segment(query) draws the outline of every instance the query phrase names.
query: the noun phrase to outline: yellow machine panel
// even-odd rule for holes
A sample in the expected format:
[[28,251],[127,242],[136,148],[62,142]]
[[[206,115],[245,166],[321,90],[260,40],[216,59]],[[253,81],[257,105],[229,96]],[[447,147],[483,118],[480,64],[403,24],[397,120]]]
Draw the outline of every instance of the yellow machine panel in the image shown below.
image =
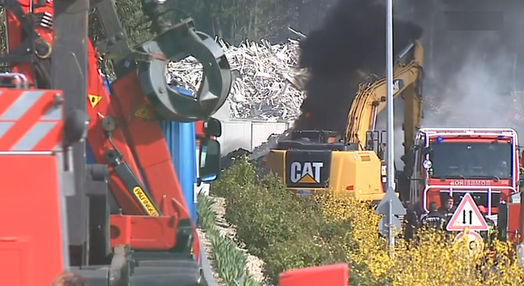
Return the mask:
[[384,194],[382,187],[380,173],[375,170],[381,169],[381,161],[374,151],[361,151],[357,152],[322,150],[271,150],[267,157],[268,167],[280,177],[284,179],[284,182],[289,189],[298,193],[307,194],[312,192],[329,190],[337,192],[345,192],[352,195],[359,199],[373,201],[380,201]]

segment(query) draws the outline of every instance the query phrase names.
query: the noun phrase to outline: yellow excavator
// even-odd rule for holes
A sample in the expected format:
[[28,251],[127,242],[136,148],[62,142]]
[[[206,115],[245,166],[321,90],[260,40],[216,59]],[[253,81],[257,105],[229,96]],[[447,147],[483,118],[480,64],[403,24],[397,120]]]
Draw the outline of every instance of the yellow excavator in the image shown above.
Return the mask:
[[[378,130],[377,121],[378,115],[386,108],[386,79],[374,77],[360,84],[348,114],[346,131],[344,135],[334,131],[320,130],[292,130],[282,135],[268,154],[265,160],[269,170],[277,174],[287,186],[291,190],[304,195],[323,190],[342,191],[353,194],[357,199],[379,202],[384,195],[384,187],[386,172],[384,165],[384,156],[387,149],[384,141],[385,131]],[[410,174],[411,148],[422,118],[422,110],[423,48],[419,41],[414,41],[397,56],[394,68],[394,97],[402,96],[404,103],[404,155],[402,159],[406,165],[402,171],[397,172],[397,190],[404,188],[408,180],[403,174]]]

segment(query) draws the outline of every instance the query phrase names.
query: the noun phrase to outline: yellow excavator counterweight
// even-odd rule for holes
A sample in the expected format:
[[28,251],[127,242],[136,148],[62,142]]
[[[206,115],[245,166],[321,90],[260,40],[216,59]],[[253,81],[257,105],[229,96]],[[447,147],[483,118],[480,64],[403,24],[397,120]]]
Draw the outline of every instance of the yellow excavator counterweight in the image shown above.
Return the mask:
[[[331,185],[330,190],[347,192],[355,196],[355,198],[377,202],[381,200],[383,196],[380,173],[375,171],[381,169],[381,161],[373,151],[349,151],[305,150],[295,149],[293,150],[272,150],[267,156],[267,164],[270,170],[274,172],[281,178],[283,178],[288,188],[301,194],[308,194],[326,189]],[[294,161],[289,165],[287,157],[292,157]]]

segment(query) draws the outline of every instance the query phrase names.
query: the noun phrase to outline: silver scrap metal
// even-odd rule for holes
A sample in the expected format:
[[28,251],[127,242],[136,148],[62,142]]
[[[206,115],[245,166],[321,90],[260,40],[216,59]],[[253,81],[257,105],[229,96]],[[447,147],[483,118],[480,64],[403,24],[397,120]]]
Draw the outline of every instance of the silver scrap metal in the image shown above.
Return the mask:
[[[298,61],[298,41],[290,40],[283,44],[272,44],[265,40],[258,42],[246,40],[238,46],[233,46],[221,40],[217,40],[223,47],[235,78],[231,93],[228,99],[232,118],[239,119],[280,120],[295,120],[300,114],[300,106],[305,96],[302,90],[304,72],[296,68]],[[197,91],[202,75],[202,66],[192,56],[179,61],[168,64],[168,81],[175,82],[179,85],[192,91]]]

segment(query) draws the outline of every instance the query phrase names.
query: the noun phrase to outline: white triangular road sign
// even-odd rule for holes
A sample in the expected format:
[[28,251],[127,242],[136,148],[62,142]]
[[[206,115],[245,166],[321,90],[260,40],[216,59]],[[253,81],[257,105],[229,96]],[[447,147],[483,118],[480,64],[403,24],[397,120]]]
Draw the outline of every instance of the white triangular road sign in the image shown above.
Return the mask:
[[467,229],[474,231],[488,231],[488,226],[485,220],[478,207],[469,193],[467,193],[462,200],[456,210],[452,217],[447,226],[447,231],[461,231]]

